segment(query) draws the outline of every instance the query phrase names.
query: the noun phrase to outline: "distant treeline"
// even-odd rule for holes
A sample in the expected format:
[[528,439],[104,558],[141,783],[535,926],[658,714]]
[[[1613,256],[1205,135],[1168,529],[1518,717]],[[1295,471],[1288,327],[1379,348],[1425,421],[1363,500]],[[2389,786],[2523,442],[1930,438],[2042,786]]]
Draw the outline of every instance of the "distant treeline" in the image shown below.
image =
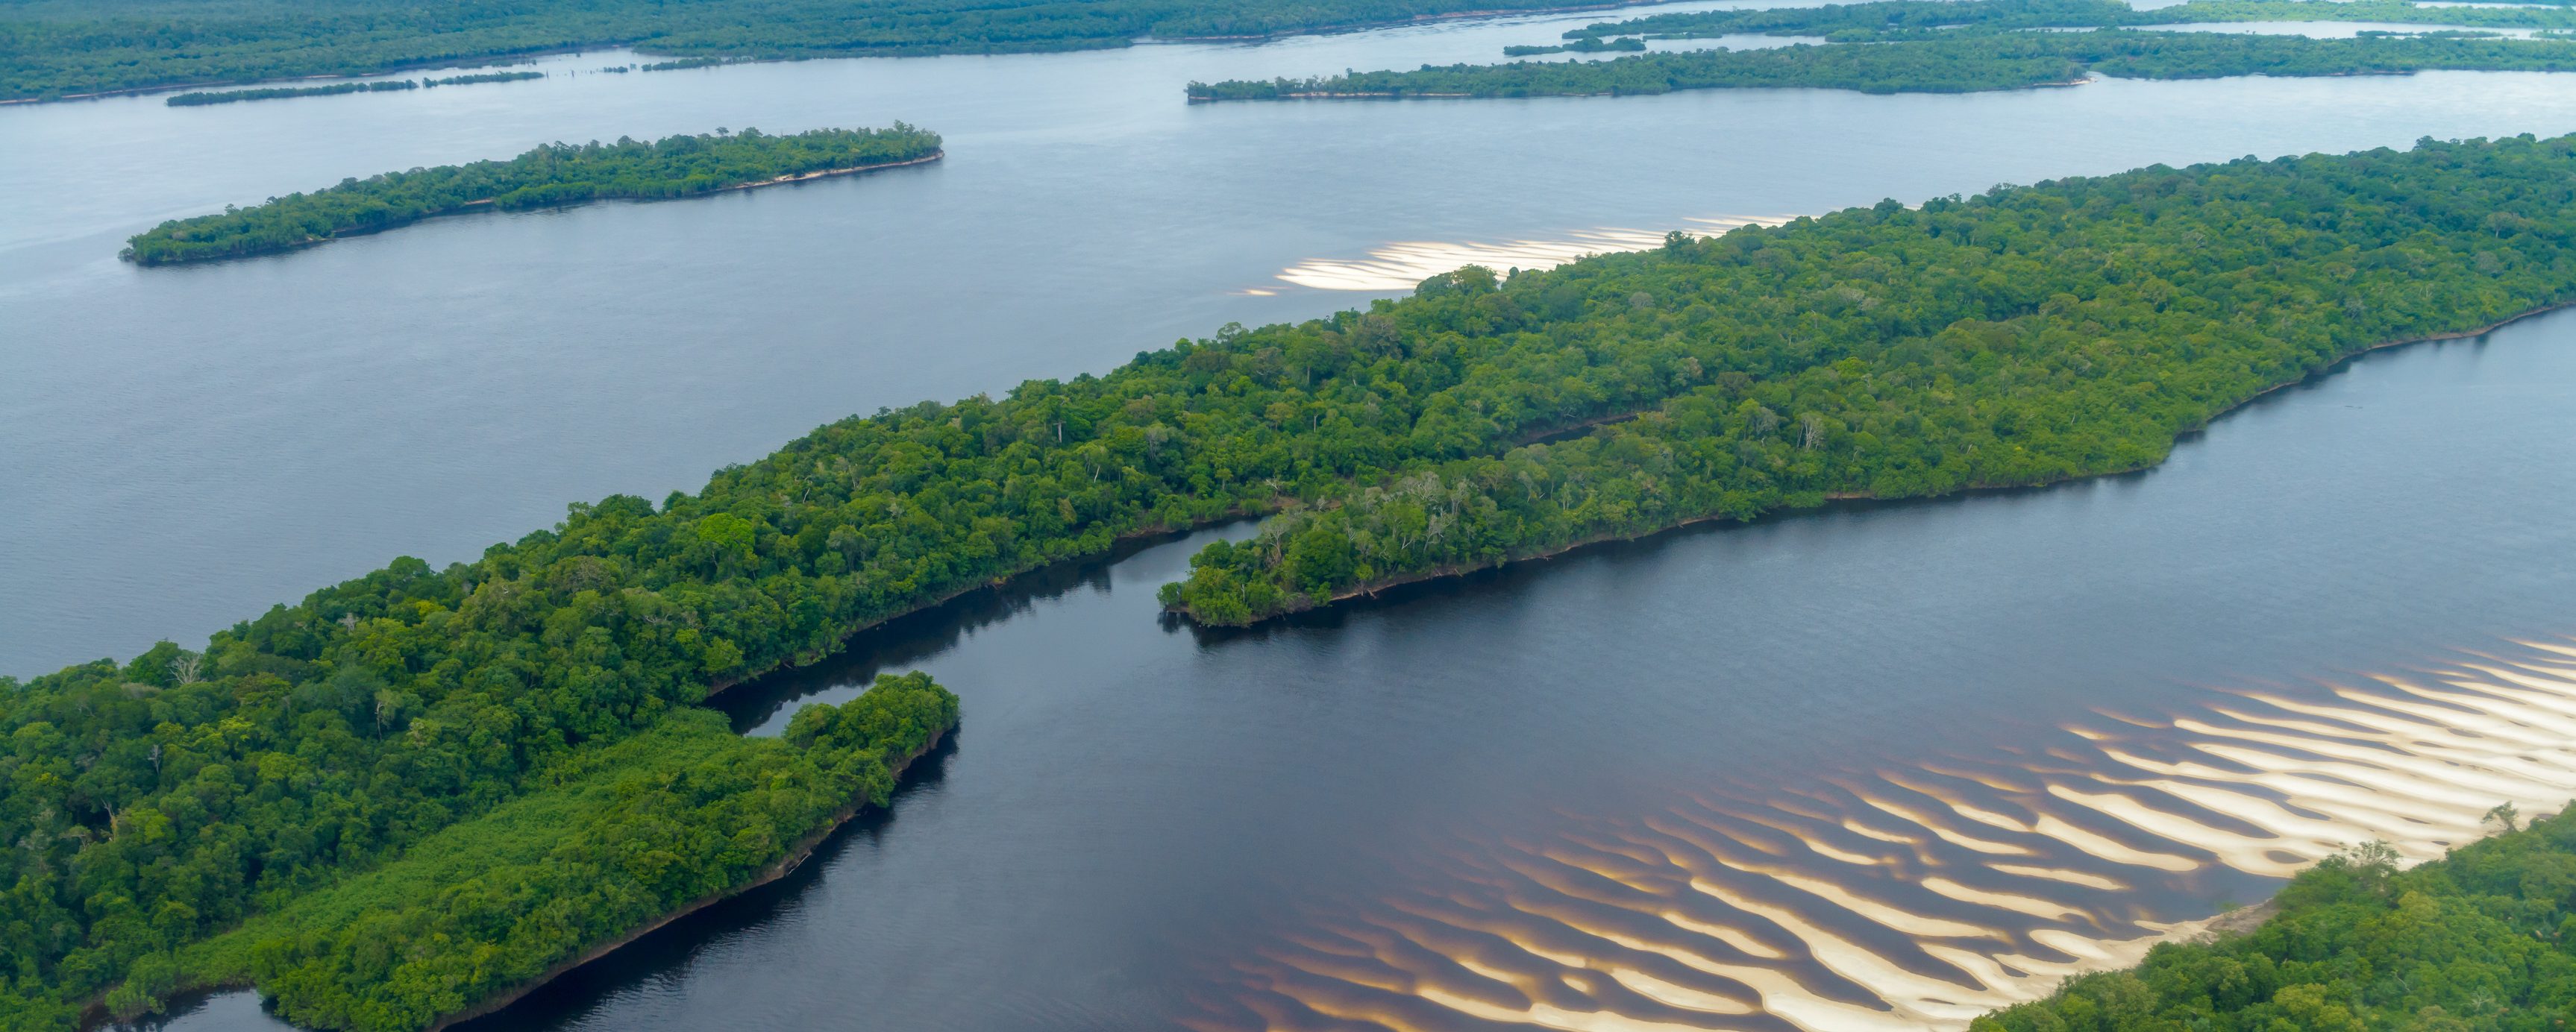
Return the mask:
[[1251,37],[1481,11],[1547,9],[1564,0],[1226,0],[898,0],[595,0],[547,5],[518,0],[422,0],[394,5],[368,0],[17,0],[0,5],[0,99],[47,98],[154,87],[380,73],[434,64],[626,45],[658,54],[686,57],[810,58],[908,54],[1046,52],[1125,46],[1140,38]]
[[1544,46],[1510,46],[1505,48],[1505,56],[1532,56],[1564,52],[1579,53],[1614,52],[1643,52],[1647,50],[1646,41],[1637,37],[1623,37],[1605,40],[1599,37],[1586,36],[1564,45]]
[[2451,850],[2443,858],[2402,871],[2385,845],[2363,844],[2298,875],[2275,899],[2280,910],[2252,932],[2211,942],[2157,944],[2137,968],[2071,978],[2047,998],[1977,1018],[1969,1032],[2369,1032],[2373,1030],[2440,1032],[2552,1030],[2576,1020],[2576,815],[2561,813],[2516,831],[2509,806],[2489,815],[2504,833]]
[[2576,28],[2576,8],[2421,6],[2408,0],[2199,0],[2141,11],[2114,0],[1880,0],[1802,8],[1763,8],[1672,13],[1590,25],[1563,34],[1574,45],[1616,36],[1641,36],[1651,39],[1684,39],[1746,34],[1823,37],[1837,43],[1929,38],[1963,29],[2096,28],[2268,21],[2305,22],[2326,21],[2416,23],[2498,28]]
[[169,106],[199,106],[250,101],[369,92],[405,91],[418,88],[521,81],[547,77],[544,72],[514,72],[467,74],[449,77],[364,83],[342,83],[323,86],[184,93],[169,97],[165,103]]
[[442,78],[432,78],[422,80],[424,86],[432,87],[522,81],[547,77],[546,73],[533,71],[505,72],[468,74]]
[[884,130],[823,129],[778,137],[750,129],[737,133],[674,136],[650,144],[623,138],[612,144],[547,144],[512,159],[381,174],[218,214],[168,222],[132,238],[122,256],[145,266],[218,259],[280,251],[333,238],[381,231],[429,217],[486,206],[506,210],[567,205],[602,199],[666,199],[813,173],[901,163],[938,155],[939,135],[899,123]]
[[381,92],[419,89],[419,83],[411,80],[365,83],[344,83],[313,87],[271,88],[213,92],[190,92],[171,96],[164,102],[169,106],[200,106],[288,98],[336,95],[365,92]]
[[681,70],[719,66],[732,63],[737,59],[712,57],[701,57],[640,64],[636,69],[646,72]]
[[[2405,73],[2432,70],[2576,71],[2576,46],[2565,41],[2420,37],[2321,39],[2298,36],[2115,30],[2087,32],[1950,31],[1934,36],[1886,42],[1652,53],[1604,61],[1467,64],[1309,78],[1188,84],[1187,95],[1197,101],[1234,100],[1638,95],[1707,88],[1816,87],[1879,93],[1984,91],[2072,83],[2090,74],[2142,79],[2183,79],[2249,75],[2308,76]],[[1953,6],[1936,0],[1921,0],[1924,7]]]

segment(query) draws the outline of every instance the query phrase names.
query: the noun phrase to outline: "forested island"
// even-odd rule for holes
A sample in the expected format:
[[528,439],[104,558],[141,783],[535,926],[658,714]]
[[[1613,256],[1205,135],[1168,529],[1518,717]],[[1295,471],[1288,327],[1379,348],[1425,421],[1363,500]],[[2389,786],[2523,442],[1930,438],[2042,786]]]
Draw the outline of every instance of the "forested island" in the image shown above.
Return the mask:
[[1644,39],[1637,37],[1621,37],[1606,39],[1594,36],[1584,36],[1562,45],[1536,46],[1513,46],[1504,48],[1506,56],[1532,56],[1556,53],[1643,52],[1648,49]]
[[502,0],[430,0],[393,6],[361,0],[241,0],[216,5],[189,0],[21,0],[0,6],[0,101],[63,98],[142,89],[233,84],[328,75],[367,75],[418,67],[616,46],[669,56],[780,59],[968,53],[1027,53],[1122,47],[1141,39],[1246,38],[1460,15],[1615,5],[1566,3],[1562,0],[1249,0],[1221,5],[1165,0],[706,0],[682,5],[643,0],[593,0],[577,4],[531,4]]
[[[2227,408],[2380,344],[2470,331],[2576,298],[2576,138],[2517,138],[2064,180],[1905,207],[1895,202],[1504,277],[1470,267],[1364,311],[1181,342],[1106,373],[846,419],[659,503],[622,495],[572,507],[561,523],[442,570],[411,558],[220,631],[200,650],[165,642],[125,663],[101,660],[0,688],[0,927],[0,1030],[65,1030],[93,1003],[136,1014],[188,985],[252,983],[311,1028],[416,1029],[626,934],[646,915],[756,877],[882,777],[841,752],[848,741],[889,771],[954,712],[920,681],[855,710],[798,717],[784,743],[725,742],[694,704],[745,678],[830,655],[853,631],[1050,563],[1104,554],[1117,540],[1266,512],[1273,518],[1245,544],[1209,546],[1164,597],[1190,619],[1236,625],[1371,589],[1682,524],[1815,506],[1834,496],[1917,497],[2144,467]],[[690,844],[641,876],[591,877],[629,825]],[[475,887],[430,895],[444,858],[496,872]]]
[[[1702,240],[1676,234],[1660,252],[1612,255],[1506,280],[1475,267],[1425,282],[1414,298],[1326,324],[1273,328],[1181,356],[1276,426],[1314,425],[1311,442],[1287,433],[1271,463],[1221,449],[1212,466],[1281,480],[1281,512],[1246,542],[1210,544],[1164,601],[1202,624],[1241,625],[1411,580],[1442,576],[1707,519],[1743,520],[1841,497],[1912,498],[2136,469],[2160,462],[2176,438],[2248,399],[2383,343],[2473,331],[2576,298],[2576,138],[2449,145],[2073,179],[1908,207],[1895,203]],[[1552,428],[1632,414],[1572,441],[1513,447]],[[1318,366],[1345,375],[1368,355],[1365,387],[1313,377]],[[1326,433],[1335,416],[1381,432]]]
[[2358,1032],[2393,1029],[2451,1032],[2558,1029],[2576,1017],[2576,836],[2576,817],[2563,813],[2520,828],[2510,807],[2500,807],[2490,818],[2503,832],[2411,869],[2398,870],[2394,851],[2367,843],[2302,873],[2273,900],[2278,912],[2249,933],[2199,943],[2158,945],[2136,969],[2076,977],[2047,998],[1975,1019],[1970,1032],[2276,1032]]
[[411,90],[419,88],[419,84],[411,79],[364,83],[345,83],[308,87],[269,88],[214,92],[191,92],[172,95],[165,100],[165,105],[174,107],[215,105],[276,99]]
[[352,93],[400,91],[431,87],[521,81],[547,77],[543,72],[524,71],[501,73],[482,73],[418,80],[400,80],[365,83],[344,83],[313,87],[269,88],[214,92],[192,92],[173,95],[164,102],[169,106],[201,106],[262,100],[335,95]]
[[2198,0],[2143,10],[2115,0],[1957,0],[1933,4],[1920,0],[1878,0],[1800,8],[1752,8],[1660,14],[1614,22],[1596,23],[1562,35],[1573,46],[1624,36],[1672,40],[1751,34],[1822,37],[1835,42],[1887,41],[1950,34],[1959,29],[2106,28],[2254,22],[2379,22],[2544,30],[2576,27],[2576,7],[2474,6],[2424,6],[2409,0]]
[[[1500,98],[1643,95],[1712,88],[1832,88],[1874,93],[1986,91],[2075,84],[2090,75],[2143,79],[2188,79],[2251,75],[2314,76],[2409,73],[2423,70],[2576,71],[2576,43],[2553,38],[2509,39],[2412,35],[2323,39],[2298,36],[2105,29],[2086,32],[2039,32],[1962,28],[1901,34],[1881,33],[1886,39],[1745,50],[1720,49],[1648,53],[1602,61],[1429,65],[1410,71],[1353,72],[1325,77],[1187,84],[1192,102],[1311,99]],[[1964,6],[1937,0],[1901,0],[1929,8]]]
[[756,130],[673,136],[649,144],[622,138],[612,144],[545,144],[513,159],[387,173],[206,216],[171,221],[131,238],[121,257],[146,266],[240,257],[282,251],[347,236],[379,232],[430,217],[480,209],[520,210],[610,199],[668,199],[922,162],[942,156],[938,134],[899,123],[883,130],[821,129],[779,137]]

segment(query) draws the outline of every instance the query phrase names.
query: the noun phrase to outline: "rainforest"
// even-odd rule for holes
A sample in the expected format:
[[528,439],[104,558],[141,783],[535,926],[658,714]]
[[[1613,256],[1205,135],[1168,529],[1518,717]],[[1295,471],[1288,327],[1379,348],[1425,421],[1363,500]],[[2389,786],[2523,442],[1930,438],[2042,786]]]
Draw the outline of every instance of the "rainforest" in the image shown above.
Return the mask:
[[[2329,76],[2408,73],[2433,69],[2576,72],[2576,45],[2563,40],[2380,36],[2331,39],[2289,36],[2106,29],[2078,32],[1948,29],[1882,34],[1886,39],[1746,50],[1723,49],[1646,53],[1604,61],[1465,64],[1295,79],[1192,82],[1185,89],[1192,101],[1387,98],[1513,97],[1650,95],[1693,89],[1810,87],[1878,93],[1918,92],[1957,93],[2079,84],[2087,75],[2165,80],[2247,76]],[[1906,0],[1933,8],[1953,6],[1938,0]]]
[[0,6],[0,100],[56,98],[143,89],[329,75],[360,75],[445,63],[504,60],[539,53],[628,45],[651,53],[696,57],[802,58],[967,53],[1022,53],[1124,47],[1139,38],[1254,37],[1483,11],[1547,9],[1554,0],[1259,0],[1213,7],[1170,0],[1025,0],[996,4],[943,0],[727,0],[679,5],[633,0],[540,4],[517,0],[444,0],[392,8],[359,0],[254,0],[212,5],[181,0],[30,0]]
[[[853,631],[1026,571],[1104,552],[1120,540],[1265,512],[1272,518],[1247,544],[1211,544],[1164,597],[1188,619],[1243,624],[1368,589],[1690,522],[1810,507],[1836,496],[1915,497],[2139,468],[2224,410],[2379,344],[2470,331],[2566,301],[2576,289],[2576,139],[2517,137],[2061,180],[1908,207],[1894,202],[1507,276],[1475,267],[1427,280],[1412,297],[1299,324],[1223,328],[1098,375],[1028,382],[1003,397],[914,405],[832,423],[756,462],[722,469],[699,492],[574,504],[561,523],[442,569],[411,558],[236,624],[197,649],[165,642],[124,663],[101,660],[0,687],[0,836],[21,847],[0,854],[0,1028],[63,1029],[91,1002],[140,1014],[180,986],[252,981],[312,1027],[412,1029],[680,901],[772,864],[855,793],[873,798],[885,782],[836,752],[857,741],[889,769],[954,717],[949,700],[916,681],[884,696],[899,712],[799,718],[781,745],[717,743],[694,707],[728,685],[831,655]],[[712,764],[652,811],[733,829],[750,806],[767,815],[752,838],[665,859],[668,879],[588,920],[548,901],[594,890],[495,852],[527,889],[499,901],[404,892],[442,854],[537,824],[561,829],[564,856],[593,857],[619,824],[577,817],[628,764]],[[497,926],[507,913],[552,930],[491,940],[501,974],[426,958],[404,970],[382,944]],[[376,899],[416,900],[357,933]],[[648,734],[684,744],[604,753]],[[737,800],[749,784],[785,794]]]
[[383,231],[430,217],[490,207],[504,212],[612,199],[670,199],[799,178],[919,162],[940,156],[940,136],[899,123],[885,130],[822,129],[779,137],[755,130],[669,137],[649,144],[623,138],[612,144],[545,145],[511,159],[380,174],[217,214],[167,222],[132,238],[121,257],[145,266],[242,257],[297,248],[335,238]]
[[2149,1030],[2360,1032],[2371,1029],[2535,1030],[2565,1027],[2576,1009],[2576,843],[2576,815],[2563,813],[2521,827],[2510,806],[2497,808],[2495,835],[2404,871],[2385,845],[2364,844],[2299,874],[2274,900],[2279,912],[2247,934],[2205,942],[2160,944],[2136,969],[2076,977],[2049,997],[1975,1020],[1971,1032],[2071,1032]]

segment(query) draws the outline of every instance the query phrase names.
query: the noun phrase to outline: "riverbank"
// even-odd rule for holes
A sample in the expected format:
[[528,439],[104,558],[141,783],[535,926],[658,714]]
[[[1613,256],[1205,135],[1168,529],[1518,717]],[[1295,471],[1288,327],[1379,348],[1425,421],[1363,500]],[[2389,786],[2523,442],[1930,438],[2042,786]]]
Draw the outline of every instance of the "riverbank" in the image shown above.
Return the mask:
[[[2163,81],[2248,76],[2323,78],[2444,70],[2576,72],[2576,46],[2534,40],[2407,37],[2314,38],[2292,35],[2105,29],[2083,32],[2027,32],[1964,28],[1948,34],[1736,50],[1724,48],[1646,52],[1605,60],[1468,63],[1308,77],[1188,83],[1184,94],[1194,101],[1463,96],[1491,99],[1657,95],[1690,90],[1769,88],[1843,89],[1872,94],[1985,92],[2078,85],[2095,75]],[[1774,26],[1776,32],[1821,32],[1832,26]]]
[[122,983],[84,1009],[86,1026],[151,1013],[169,999],[230,989],[258,988],[274,1013],[303,1027],[388,1032],[442,1028],[500,1009],[534,989],[694,913],[791,874],[850,819],[890,803],[905,771],[940,745],[957,725],[957,698],[922,674],[888,675],[847,703],[803,707],[780,738],[739,736],[716,712],[691,706],[629,740],[572,752],[552,762],[527,792],[441,830],[393,860],[308,891],[219,935],[133,965]]
[[[500,1011],[542,987],[586,965],[602,959],[679,920],[782,879],[798,870],[814,851],[856,817],[878,808],[872,800],[858,797],[838,811],[828,821],[791,847],[788,853],[737,886],[705,895],[632,931],[602,943],[503,994],[468,1009],[443,1016],[424,1031],[441,1032],[456,1025]],[[932,734],[929,740],[887,766],[898,783],[915,763],[937,748],[951,730],[944,728]]]
[[[1548,559],[1600,544],[1641,539],[1710,522],[1793,516],[1835,503],[1883,500],[1878,491],[1832,489],[1785,496],[1773,507],[1712,509],[1653,527],[1600,531],[1564,542],[1515,551],[1491,560],[1438,564],[1392,576],[1368,578],[1327,592],[1243,591],[1241,596],[1270,599],[1267,605],[1239,608],[1231,602],[1212,604],[1202,595],[1201,574],[1195,567],[1189,580],[1166,586],[1164,611],[1205,627],[1245,627],[1379,594],[1408,585],[1449,579],[1517,563]],[[2070,471],[2062,475],[2017,482],[1971,482],[1947,491],[1899,496],[1908,499],[1927,499],[1987,491],[2035,489],[2078,480],[2132,473],[2160,464],[2169,456],[2172,445],[2205,428],[2211,422],[2276,392],[2336,371],[2364,354],[2416,344],[2481,336],[2508,325],[2576,304],[2562,298],[2464,330],[2409,336],[2356,348],[2335,357],[2321,369],[2268,384],[2220,407],[2206,419],[2182,427],[2150,458],[2134,463]],[[1318,519],[1337,527],[1352,521],[1330,507],[1288,516],[1301,521],[1279,532],[1283,537]],[[1223,576],[1209,582],[1219,600],[1235,598],[1239,589],[1218,586],[1226,581]],[[1423,505],[1436,508],[1441,489],[1436,471]],[[1604,418],[1593,423],[1625,430],[1634,419]],[[1240,562],[1239,552],[1211,547],[1220,562]],[[1274,569],[1282,565],[1284,548],[1273,545],[1267,562]],[[1475,473],[1452,472],[1454,483],[1475,479]],[[1450,499],[1453,514],[1460,502]]]

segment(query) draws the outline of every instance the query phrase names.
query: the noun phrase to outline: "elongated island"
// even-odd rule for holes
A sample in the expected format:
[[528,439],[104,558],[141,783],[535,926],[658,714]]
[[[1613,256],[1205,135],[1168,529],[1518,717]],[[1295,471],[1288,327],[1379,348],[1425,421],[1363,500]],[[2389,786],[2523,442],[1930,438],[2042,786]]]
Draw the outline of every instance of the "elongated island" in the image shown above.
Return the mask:
[[1895,201],[1509,276],[1465,268],[1362,311],[1184,341],[1108,372],[840,420],[660,503],[624,495],[572,506],[561,522],[442,569],[412,557],[219,631],[200,649],[171,644],[0,686],[0,961],[0,1030],[60,1032],[102,1014],[147,1014],[188,986],[253,984],[305,1027],[409,1032],[473,1011],[695,902],[761,878],[954,718],[946,694],[914,681],[866,706],[800,714],[783,742],[734,740],[696,704],[742,680],[828,656],[854,631],[1054,562],[1103,555],[1120,539],[1262,513],[1271,521],[1245,544],[1209,546],[1165,600],[1204,624],[1244,624],[1368,590],[1687,523],[1809,508],[1838,495],[1921,497],[2141,468],[2221,412],[2376,346],[2470,332],[2576,299],[2576,137],[2524,137],[2074,178],[1907,206]]
[[1567,33],[1563,46],[1511,48],[1512,54],[1646,49],[1646,41],[1754,34],[1822,39],[1768,49],[1712,49],[1641,53],[1611,60],[1459,64],[1314,77],[1188,83],[1185,92],[1191,102],[1656,95],[1685,89],[1825,87],[1875,93],[1954,93],[2075,85],[2092,76],[2162,80],[2245,76],[2331,76],[2449,70],[2576,72],[2576,42],[2550,37],[2508,38],[2439,31],[2324,38],[2217,31],[2138,30],[2210,22],[2362,20],[2483,25],[2539,30],[2576,27],[2576,10],[2515,8],[2503,11],[2426,7],[2394,0],[2199,0],[2143,12],[2111,0],[1882,0],[1874,3],[1666,14],[1593,26]]
[[820,129],[782,136],[757,131],[673,136],[647,144],[623,138],[612,144],[545,144],[513,159],[387,173],[216,214],[166,222],[130,239],[122,258],[147,266],[236,258],[300,248],[342,237],[380,232],[431,217],[482,210],[521,210],[615,199],[648,200],[671,199],[926,163],[944,156],[938,134],[899,123],[877,130]]

